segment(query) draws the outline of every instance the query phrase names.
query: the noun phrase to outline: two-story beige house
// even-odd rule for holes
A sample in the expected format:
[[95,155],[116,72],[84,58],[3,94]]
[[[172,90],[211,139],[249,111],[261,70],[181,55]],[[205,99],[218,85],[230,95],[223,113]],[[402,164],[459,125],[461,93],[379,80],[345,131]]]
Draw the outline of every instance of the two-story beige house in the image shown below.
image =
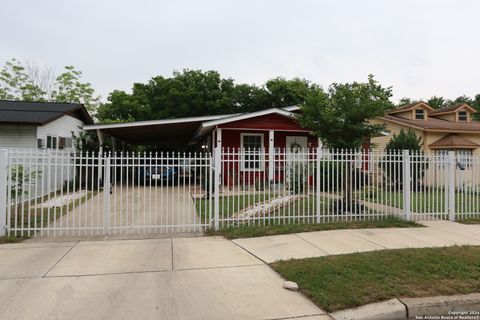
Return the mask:
[[422,140],[424,151],[429,152],[445,152],[451,150],[466,155],[480,155],[480,121],[472,120],[472,115],[477,110],[466,104],[459,104],[452,106],[436,109],[434,109],[424,102],[419,102],[394,109],[382,117],[376,118],[372,122],[386,124],[389,135],[371,138],[372,149],[383,150],[394,134],[398,134],[401,129],[412,129]]

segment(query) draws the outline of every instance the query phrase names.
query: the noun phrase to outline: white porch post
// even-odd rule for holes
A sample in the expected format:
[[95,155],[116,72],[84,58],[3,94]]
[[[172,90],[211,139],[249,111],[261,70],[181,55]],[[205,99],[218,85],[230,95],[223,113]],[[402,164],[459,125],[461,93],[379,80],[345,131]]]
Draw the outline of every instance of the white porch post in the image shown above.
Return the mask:
[[269,149],[268,153],[269,153],[268,157],[269,161],[269,168],[268,173],[269,181],[272,185],[274,182],[274,150],[274,130],[269,130]]
[[220,149],[221,151],[222,147],[222,130],[221,128],[217,128],[216,131],[216,147]]
[[103,154],[104,138],[103,132],[102,132],[99,130],[97,130],[97,135],[99,143],[99,154]]

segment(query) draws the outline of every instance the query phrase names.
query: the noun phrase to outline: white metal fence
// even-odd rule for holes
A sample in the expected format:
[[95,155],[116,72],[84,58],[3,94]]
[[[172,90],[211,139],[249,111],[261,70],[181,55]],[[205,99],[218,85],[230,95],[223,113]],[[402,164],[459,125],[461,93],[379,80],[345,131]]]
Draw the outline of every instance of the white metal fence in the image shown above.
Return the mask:
[[19,235],[81,235],[171,233],[204,231],[208,228],[218,228],[254,225],[300,223],[319,223],[341,221],[383,219],[393,216],[411,220],[442,219],[462,219],[480,216],[480,181],[479,172],[480,158],[451,152],[434,154],[412,153],[401,151],[388,153],[345,150],[276,150],[272,155],[260,150],[217,150],[213,154],[205,153],[124,153],[110,154],[31,151],[0,151],[0,234]]

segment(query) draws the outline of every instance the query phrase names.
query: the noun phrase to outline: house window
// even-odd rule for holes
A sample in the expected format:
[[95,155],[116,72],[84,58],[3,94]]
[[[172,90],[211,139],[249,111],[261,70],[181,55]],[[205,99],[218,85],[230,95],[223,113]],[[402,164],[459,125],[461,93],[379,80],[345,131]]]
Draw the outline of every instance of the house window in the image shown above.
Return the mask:
[[415,112],[415,119],[418,120],[424,120],[425,118],[425,110],[421,109],[416,109]]
[[467,111],[459,111],[458,114],[458,121],[468,121],[468,115]]
[[263,134],[241,134],[242,161],[242,170],[247,171],[258,171],[263,170],[264,164],[262,155],[263,149]]
[[436,153],[440,158],[438,163],[440,167],[444,168],[444,164],[446,163],[449,151],[454,151],[455,155],[456,163],[457,168],[462,170],[467,168],[471,168],[472,166],[472,161],[473,151],[470,149],[457,149],[453,150],[447,149],[440,149],[436,151]]
[[469,149],[459,149],[455,151],[455,152],[457,167],[461,169],[464,168],[471,168],[472,166],[472,159],[473,151]]
[[54,149],[58,148],[57,147],[57,139],[56,137],[48,136],[47,137],[47,148]]

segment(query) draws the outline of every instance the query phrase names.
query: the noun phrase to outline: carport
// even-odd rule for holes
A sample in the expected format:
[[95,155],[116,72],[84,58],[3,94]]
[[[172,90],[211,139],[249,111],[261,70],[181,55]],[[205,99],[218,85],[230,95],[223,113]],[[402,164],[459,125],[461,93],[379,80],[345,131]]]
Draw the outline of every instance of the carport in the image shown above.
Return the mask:
[[198,129],[203,122],[222,119],[235,115],[227,114],[229,115],[220,115],[171,119],[158,120],[140,121],[121,123],[105,124],[87,125],[82,128],[86,131],[96,131],[100,146],[99,152],[103,153],[104,136],[106,135],[112,138],[113,149],[115,150],[118,143],[128,143],[140,145],[150,145],[167,147],[192,144],[198,141],[193,139]]

